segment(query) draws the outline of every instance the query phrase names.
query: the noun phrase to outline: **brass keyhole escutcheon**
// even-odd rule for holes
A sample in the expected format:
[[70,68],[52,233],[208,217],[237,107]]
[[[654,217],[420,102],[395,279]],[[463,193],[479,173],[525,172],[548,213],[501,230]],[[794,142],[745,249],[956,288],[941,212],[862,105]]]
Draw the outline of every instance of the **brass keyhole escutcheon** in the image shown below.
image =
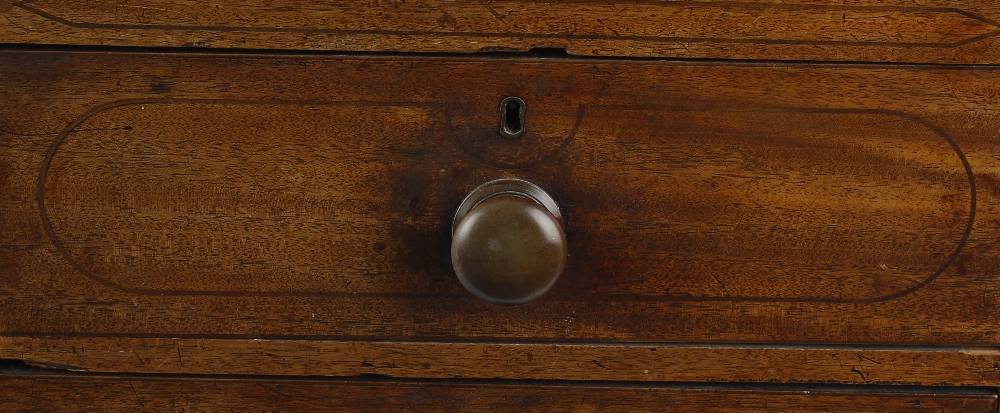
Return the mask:
[[568,249],[561,214],[554,200],[541,188],[529,182],[517,179],[500,179],[481,185],[469,193],[458,209],[454,218],[451,254],[453,268],[461,283],[475,296],[490,303],[505,305],[516,305],[534,300],[550,289],[562,273],[567,261]]
[[525,131],[525,120],[526,104],[523,99],[516,97],[507,97],[501,101],[500,107],[501,117],[500,135],[505,138],[510,139],[517,139],[524,135]]

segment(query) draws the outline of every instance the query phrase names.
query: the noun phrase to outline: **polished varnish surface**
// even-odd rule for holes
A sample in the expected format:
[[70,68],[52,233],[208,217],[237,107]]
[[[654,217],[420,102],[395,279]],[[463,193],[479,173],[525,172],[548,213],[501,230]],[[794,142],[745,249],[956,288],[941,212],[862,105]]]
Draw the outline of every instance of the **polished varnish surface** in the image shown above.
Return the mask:
[[[1000,75],[992,68],[919,66],[719,63],[415,57],[4,52],[0,62],[3,197],[0,293],[6,296],[0,334],[13,337],[241,338],[485,342],[729,342],[819,344],[997,346],[998,206],[996,131]],[[451,219],[463,196],[480,183],[503,177],[525,178],[549,190],[564,212],[570,255],[565,273],[547,295],[524,306],[498,307],[477,301],[454,278],[449,258]],[[526,101],[525,136],[515,140],[499,138],[497,104],[510,95]]]

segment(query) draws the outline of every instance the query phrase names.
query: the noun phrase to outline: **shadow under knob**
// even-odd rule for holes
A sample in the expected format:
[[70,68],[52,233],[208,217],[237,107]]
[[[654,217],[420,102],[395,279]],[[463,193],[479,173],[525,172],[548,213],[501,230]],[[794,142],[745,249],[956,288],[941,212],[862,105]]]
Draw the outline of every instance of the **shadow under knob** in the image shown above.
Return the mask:
[[452,263],[457,276],[463,285],[478,298],[494,304],[511,305],[524,303],[539,297],[553,286],[566,265],[568,249],[560,213],[551,197],[538,187],[526,181],[511,179],[504,179],[485,184],[472,191],[456,213],[451,251]]

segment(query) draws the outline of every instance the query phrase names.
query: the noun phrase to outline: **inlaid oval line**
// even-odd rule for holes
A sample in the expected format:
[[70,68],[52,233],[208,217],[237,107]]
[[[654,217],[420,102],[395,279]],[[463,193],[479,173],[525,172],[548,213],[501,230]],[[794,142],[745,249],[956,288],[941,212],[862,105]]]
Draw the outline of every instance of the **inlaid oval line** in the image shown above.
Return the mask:
[[98,106],[84,113],[68,125],[57,137],[50,146],[42,164],[39,174],[36,197],[39,204],[41,220],[46,233],[59,253],[76,271],[102,286],[129,293],[149,295],[197,295],[220,296],[302,296],[355,297],[375,296],[380,297],[425,297],[430,296],[453,297],[461,294],[451,294],[410,292],[384,293],[321,291],[248,291],[234,289],[210,290],[145,288],[128,285],[98,275],[73,254],[64,242],[54,227],[46,193],[46,183],[50,181],[51,169],[54,160],[69,137],[83,123],[100,113],[124,107],[134,106],[145,110],[146,106],[165,105],[214,105],[247,107],[261,105],[279,105],[293,107],[334,107],[370,109],[385,108],[414,108],[423,110],[440,111],[439,105],[416,102],[315,101],[218,100],[214,99],[131,99],[112,102]]
[[[932,282],[952,265],[968,241],[975,220],[976,189],[971,167],[955,141],[934,125],[902,112],[874,109],[781,108],[703,108],[647,106],[590,107],[572,151],[575,169],[600,169],[605,176],[600,184],[581,182],[576,190],[590,203],[584,209],[566,212],[577,219],[596,224],[577,229],[590,241],[585,257],[598,268],[579,268],[595,288],[592,300],[643,301],[679,301],[875,302],[904,296]],[[603,241],[621,239],[627,233],[627,243]]]
[[[141,99],[118,101],[95,107],[80,116],[65,128],[50,146],[39,171],[36,195],[45,232],[59,253],[75,270],[100,285],[117,290],[137,294],[170,295],[255,296],[320,296],[362,298],[367,297],[390,298],[422,297],[467,298],[463,292],[430,287],[431,280],[423,280],[416,275],[406,281],[422,287],[408,290],[396,280],[374,280],[363,277],[364,273],[393,272],[392,266],[398,264],[388,257],[373,267],[362,260],[378,256],[374,253],[362,257],[346,255],[337,257],[337,265],[347,265],[351,274],[343,274],[329,265],[323,267],[328,274],[335,273],[340,277],[353,276],[362,283],[369,283],[368,290],[356,293],[343,289],[338,289],[334,283],[346,283],[351,280],[320,280],[329,283],[325,289],[322,285],[314,290],[303,288],[291,291],[273,290],[282,286],[261,286],[269,280],[282,280],[309,286],[307,277],[316,275],[307,271],[295,273],[302,276],[268,278],[259,274],[269,271],[297,271],[298,267],[320,265],[310,261],[293,262],[278,256],[273,260],[262,259],[257,262],[242,262],[238,264],[254,266],[254,271],[243,273],[208,267],[199,273],[198,267],[193,267],[187,276],[209,278],[213,285],[223,287],[210,289],[162,288],[173,283],[181,287],[205,284],[192,284],[181,279],[151,278],[143,281],[142,270],[133,269],[138,275],[126,271],[129,257],[128,249],[140,248],[144,245],[164,246],[164,250],[150,250],[139,256],[147,266],[180,265],[168,262],[178,254],[203,254],[193,257],[208,266],[207,258],[222,252],[220,260],[227,259],[226,253],[238,254],[250,251],[249,255],[274,253],[255,249],[270,244],[258,242],[239,243],[237,239],[226,245],[201,245],[199,237],[184,237],[182,229],[194,225],[206,225],[202,230],[241,228],[242,236],[258,237],[262,234],[291,234],[296,236],[280,238],[281,247],[297,251],[316,247],[315,238],[295,238],[300,232],[292,231],[295,225],[315,225],[328,224],[323,231],[330,234],[331,228],[349,227],[367,234],[377,233],[385,224],[369,220],[388,204],[386,200],[368,199],[361,193],[354,199],[340,200],[328,205],[310,204],[313,209],[284,211],[271,207],[292,208],[304,202],[326,202],[308,198],[291,198],[286,202],[279,198],[295,191],[307,191],[318,186],[341,185],[338,193],[350,194],[350,188],[342,185],[367,184],[361,171],[357,176],[330,177],[339,181],[314,182],[312,187],[304,187],[295,183],[294,179],[310,179],[309,175],[293,171],[285,171],[281,178],[289,181],[250,182],[255,185],[263,185],[264,191],[240,192],[232,188],[206,186],[197,191],[186,192],[185,182],[198,184],[197,180],[178,182],[163,182],[171,185],[152,185],[158,208],[168,212],[154,217],[153,223],[172,235],[168,236],[149,231],[141,234],[123,232],[130,222],[141,219],[131,208],[129,198],[100,199],[69,199],[70,205],[66,211],[74,211],[72,202],[87,202],[105,207],[112,222],[117,215],[124,218],[111,224],[118,233],[113,237],[88,229],[71,233],[82,241],[67,246],[62,233],[53,222],[51,200],[47,199],[47,186],[59,184],[63,181],[53,181],[53,172],[72,164],[73,158],[57,162],[58,168],[53,170],[53,163],[66,147],[67,140],[80,126],[99,113],[128,106],[159,106],[161,110],[174,110],[178,113],[201,113],[201,110],[169,108],[191,105],[209,106],[215,115],[231,113],[234,107],[244,108],[246,119],[253,119],[254,112],[267,113],[264,106],[286,106],[295,108],[283,112],[280,122],[267,122],[267,116],[258,121],[265,127],[284,128],[298,127],[306,119],[325,119],[327,115],[334,116],[348,114],[364,120],[372,129],[388,122],[381,122],[379,116],[396,116],[398,120],[430,116],[443,125],[437,132],[423,135],[415,130],[421,123],[415,120],[406,131],[409,135],[402,135],[399,129],[387,129],[382,136],[392,136],[389,142],[374,142],[370,139],[350,138],[348,142],[297,141],[292,138],[282,142],[283,146],[254,145],[269,142],[267,133],[275,134],[282,131],[256,132],[239,119],[229,121],[246,130],[241,130],[243,142],[231,142],[215,139],[223,129],[214,130],[209,126],[199,124],[197,119],[188,121],[198,128],[202,128],[200,135],[162,142],[151,142],[118,138],[120,142],[128,142],[131,148],[146,148],[153,152],[136,152],[131,154],[133,160],[115,158],[113,153],[105,156],[107,168],[116,169],[107,176],[121,175],[121,162],[128,162],[133,171],[149,167],[142,158],[158,154],[172,154],[187,140],[196,140],[195,145],[183,148],[182,154],[200,154],[202,149],[208,148],[215,152],[202,154],[213,162],[191,160],[182,165],[175,163],[164,164],[170,171],[170,176],[156,178],[161,180],[176,176],[196,176],[199,171],[190,168],[214,168],[207,176],[216,176],[220,173],[228,173],[232,176],[241,176],[236,172],[219,169],[227,167],[244,168],[281,168],[281,162],[272,162],[266,165],[245,165],[255,159],[291,159],[297,156],[307,156],[301,163],[305,167],[323,161],[345,162],[357,169],[376,167],[379,162],[419,156],[426,151],[452,151],[441,159],[463,159],[470,162],[466,151],[450,139],[441,139],[441,130],[447,130],[447,109],[444,104],[411,102],[348,102],[326,101],[255,101],[196,99]],[[606,300],[615,301],[750,301],[773,302],[875,302],[902,297],[930,283],[944,272],[958,257],[970,236],[976,212],[976,187],[970,164],[954,140],[937,127],[923,120],[901,112],[878,110],[855,110],[792,108],[756,108],[752,110],[761,113],[847,114],[880,115],[898,118],[928,132],[925,136],[936,136],[948,143],[934,146],[948,153],[944,148],[951,147],[968,176],[969,192],[968,221],[961,232],[958,222],[954,224],[954,239],[958,239],[953,250],[933,272],[928,268],[928,275],[918,283],[877,296],[849,297],[795,297],[680,295],[657,295],[633,293],[626,291],[597,291],[587,294],[554,294],[553,299],[569,301]],[[646,107],[638,108],[591,107],[579,109],[571,136],[590,127],[580,120],[584,115],[601,111],[638,111],[655,112],[692,110],[683,108]],[[126,285],[115,278],[103,276],[92,269],[96,265],[111,265],[106,262],[95,262],[93,257],[106,260],[116,260],[110,268],[118,270],[118,278],[128,277]],[[112,148],[120,150],[113,137],[102,137],[100,141],[87,143],[88,151],[99,151]],[[268,219],[276,217],[303,217],[331,217],[332,221],[287,219],[276,224]],[[104,236],[104,255],[85,249],[94,245],[93,237]],[[346,245],[353,242],[349,232],[334,234],[333,241]],[[317,142],[327,145],[365,145],[360,152],[343,146],[334,147],[330,150],[315,147]],[[560,143],[556,152],[573,151],[578,145],[571,139]],[[306,257],[326,257],[331,250],[314,251]],[[177,117],[161,115],[150,119],[163,119],[162,122],[176,122]],[[298,132],[311,132],[322,126],[317,124],[304,129],[291,129]],[[81,163],[79,169],[97,170],[101,167]],[[234,276],[232,280],[212,279],[213,275],[230,275]],[[198,214],[204,215],[202,222],[191,223],[190,218]],[[270,155],[254,155],[256,150],[272,149]],[[276,270],[269,267],[275,265],[274,260],[288,264]],[[435,217],[427,216],[423,226],[433,225]],[[56,221],[71,222],[72,216],[62,216]],[[954,163],[951,170],[960,177],[958,164]],[[142,183],[141,178],[129,179],[131,184]],[[169,271],[157,268],[155,273],[174,274]],[[206,195],[219,197],[219,200],[205,199]],[[160,263],[156,257],[170,258]],[[84,247],[82,255],[73,252]],[[93,185],[100,185],[107,182],[98,180]],[[724,114],[726,110],[717,110],[715,114]],[[111,251],[117,251],[118,256],[111,257]],[[560,159],[545,157],[555,163]],[[246,202],[225,202],[233,199]],[[146,174],[154,177],[156,170]],[[378,182],[384,184],[389,181],[383,179]],[[109,185],[121,184],[113,180]],[[217,229],[210,225],[224,225]],[[233,208],[250,208],[245,211]],[[380,176],[367,171],[370,176]],[[449,132],[445,132],[446,137],[451,138]],[[430,143],[425,139],[437,139]],[[190,209],[191,205],[202,209]],[[79,150],[70,145],[70,150]],[[206,187],[216,192],[206,191]],[[965,199],[964,195],[955,199]],[[205,119],[218,119],[210,116]],[[117,118],[108,118],[117,122]],[[83,192],[83,198],[89,193]],[[317,211],[326,213],[317,215]]]

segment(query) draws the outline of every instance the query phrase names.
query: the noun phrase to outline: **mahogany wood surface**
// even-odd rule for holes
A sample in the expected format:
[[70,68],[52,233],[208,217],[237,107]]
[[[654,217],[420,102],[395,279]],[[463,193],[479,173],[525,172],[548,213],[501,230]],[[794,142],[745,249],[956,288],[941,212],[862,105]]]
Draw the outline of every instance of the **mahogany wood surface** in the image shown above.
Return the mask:
[[[996,235],[1000,223],[997,133],[1000,76],[993,67],[895,66],[431,57],[31,52],[0,52],[0,226],[0,333],[5,357],[73,365],[65,353],[34,348],[49,337],[94,341],[100,353],[119,337],[132,349],[153,348],[153,363],[125,364],[113,371],[185,372],[165,356],[179,349],[155,340],[225,340],[211,357],[229,357],[262,344],[254,339],[313,341],[395,340],[404,342],[449,341],[469,354],[509,343],[543,344],[716,343],[997,346],[1000,258]],[[548,295],[524,306],[500,307],[480,302],[464,291],[451,270],[448,249],[452,214],[466,192],[484,181],[515,176],[544,186],[563,206],[571,257],[564,275]],[[920,364],[914,357],[877,382],[936,384],[996,383],[995,356],[988,347],[978,360],[945,351],[948,364],[977,373],[930,371],[926,377],[903,378]],[[498,137],[498,102],[509,95],[525,98],[527,134],[517,141]],[[776,380],[852,382],[863,378],[849,368],[795,377],[794,361],[777,361]],[[450,375],[477,359],[470,356],[440,369],[433,377]],[[81,356],[80,364],[115,369],[99,356]],[[304,360],[283,369],[276,363],[274,374],[300,374]],[[353,374],[361,370],[326,366],[319,374]],[[680,376],[681,369],[666,366],[657,380]],[[376,350],[377,346],[358,349],[344,360]],[[516,369],[506,377],[538,377]],[[338,345],[318,344],[318,351],[336,351]],[[732,377],[766,380],[745,371]],[[639,367],[629,366],[629,378],[639,379]]]
[[659,382],[839,383],[852,384],[1000,386],[1000,353],[995,348],[883,347],[851,347],[631,344],[567,344],[356,341],[133,338],[4,338],[0,338],[0,357],[22,360],[34,367],[82,372],[212,374],[311,376],[341,376],[378,375],[397,378],[577,380]]
[[295,0],[278,2],[261,0],[208,1],[144,0],[0,0],[0,43],[33,44],[362,51],[452,52],[523,51],[533,48],[561,48],[574,55],[793,60],[958,63],[1000,63],[1000,4],[993,0],[728,0],[678,1],[574,0],[570,1],[496,0],[355,1]]
[[670,386],[587,384],[575,385],[557,385],[541,383],[469,382],[435,382],[371,380],[274,379],[171,377],[5,374],[0,376],[0,408],[7,412],[38,411],[167,412],[290,411],[383,412],[413,411],[428,412],[603,412],[608,410],[695,412],[948,412],[994,413],[997,401],[996,391],[986,389],[957,390],[936,388],[900,390],[881,388],[814,388],[804,387],[788,389],[714,387],[706,385]]

